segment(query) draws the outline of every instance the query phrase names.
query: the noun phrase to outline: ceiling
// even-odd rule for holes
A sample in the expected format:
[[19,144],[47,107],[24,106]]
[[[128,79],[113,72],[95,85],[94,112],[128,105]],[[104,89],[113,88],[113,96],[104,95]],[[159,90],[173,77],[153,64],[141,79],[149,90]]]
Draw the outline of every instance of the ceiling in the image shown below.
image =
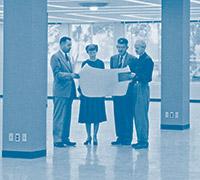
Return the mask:
[[[88,7],[83,7],[79,5],[78,0],[52,0],[48,0],[48,19],[49,23],[76,23],[109,22],[116,22],[139,21],[159,21],[161,18],[161,0],[106,0],[110,3],[105,7],[101,7],[95,11],[90,10]],[[200,0],[191,0],[191,20],[200,20]],[[3,21],[3,0],[0,0],[0,20]],[[97,1],[107,1],[105,0],[94,0]],[[87,1],[85,0],[79,0],[79,1]]]

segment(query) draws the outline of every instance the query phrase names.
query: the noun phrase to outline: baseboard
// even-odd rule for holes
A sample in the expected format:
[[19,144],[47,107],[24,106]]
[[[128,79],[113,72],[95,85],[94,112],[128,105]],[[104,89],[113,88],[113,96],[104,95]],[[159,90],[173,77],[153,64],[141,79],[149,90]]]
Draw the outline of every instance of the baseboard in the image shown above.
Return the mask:
[[4,151],[3,149],[2,153],[2,157],[9,158],[18,158],[31,159],[38,158],[46,156],[46,150],[36,151],[29,152],[25,151]]
[[190,128],[190,124],[182,125],[173,125],[161,124],[160,128],[161,126],[161,129],[168,130],[180,130],[189,129]]

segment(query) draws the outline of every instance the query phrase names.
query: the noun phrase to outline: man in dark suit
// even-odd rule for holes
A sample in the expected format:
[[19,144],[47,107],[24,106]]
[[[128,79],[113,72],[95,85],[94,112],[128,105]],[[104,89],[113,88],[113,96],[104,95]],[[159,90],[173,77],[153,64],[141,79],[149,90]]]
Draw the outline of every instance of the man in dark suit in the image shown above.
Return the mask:
[[[116,141],[111,142],[112,145],[130,145],[132,141],[133,127],[134,106],[135,99],[134,101],[135,95],[134,86],[134,82],[133,82],[129,84],[128,90],[125,96],[114,96],[113,98],[114,110],[115,126],[115,130],[117,138]],[[127,52],[128,46],[128,40],[124,38],[119,38],[117,42],[117,46],[118,54],[111,57],[110,62],[110,68],[123,68],[127,66],[129,66],[132,72],[134,72],[135,63],[137,58],[131,55]]]
[[149,84],[152,80],[152,76],[154,64],[152,60],[149,56],[145,51],[146,47],[146,43],[142,40],[137,40],[135,44],[135,50],[136,52],[139,56],[139,58],[136,65],[135,72],[136,74],[133,80],[133,81],[137,82],[135,84],[136,93],[135,112],[135,122],[137,135],[137,139],[138,143],[132,145],[133,148],[138,149],[148,148],[148,142],[149,124],[148,115],[149,103],[150,93],[149,88]]
[[60,50],[51,57],[51,66],[53,73],[54,77],[53,90],[53,94],[54,98],[53,101],[54,105],[53,118],[53,126],[54,146],[56,147],[75,146],[76,144],[75,142],[71,142],[69,138],[70,133],[71,113],[72,104],[73,100],[76,96],[76,91],[74,79],[78,77],[78,75],[73,72],[74,65],[72,61],[73,61],[71,57],[67,54],[70,52],[72,43],[71,42],[71,38],[67,37],[62,37],[60,40]]

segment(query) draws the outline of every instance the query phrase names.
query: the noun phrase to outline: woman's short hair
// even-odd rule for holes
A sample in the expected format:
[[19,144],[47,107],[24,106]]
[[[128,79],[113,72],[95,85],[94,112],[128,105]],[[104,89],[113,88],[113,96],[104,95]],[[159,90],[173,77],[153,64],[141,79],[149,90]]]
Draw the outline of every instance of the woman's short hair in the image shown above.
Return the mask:
[[90,44],[88,45],[87,45],[85,49],[88,54],[89,51],[93,51],[96,50],[97,53],[98,49],[98,45],[94,44]]

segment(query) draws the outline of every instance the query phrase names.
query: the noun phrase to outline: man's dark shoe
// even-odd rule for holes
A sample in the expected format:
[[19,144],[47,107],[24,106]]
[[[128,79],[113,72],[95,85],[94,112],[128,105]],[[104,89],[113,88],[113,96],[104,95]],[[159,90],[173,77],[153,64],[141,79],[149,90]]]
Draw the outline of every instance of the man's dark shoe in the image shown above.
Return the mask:
[[97,146],[98,145],[98,141],[96,140],[97,141],[93,141],[93,145]]
[[68,140],[66,141],[64,141],[63,144],[65,144],[67,146],[75,146],[76,144],[76,142],[72,142]]
[[118,139],[116,141],[112,141],[111,144],[114,145],[121,145],[121,141]]
[[136,143],[131,145],[132,147],[133,148],[134,148],[140,143]]
[[55,142],[54,145],[54,147],[62,148],[67,146],[62,142]]
[[147,143],[136,143],[138,144],[134,144],[131,146],[135,149],[147,149],[149,144]]

